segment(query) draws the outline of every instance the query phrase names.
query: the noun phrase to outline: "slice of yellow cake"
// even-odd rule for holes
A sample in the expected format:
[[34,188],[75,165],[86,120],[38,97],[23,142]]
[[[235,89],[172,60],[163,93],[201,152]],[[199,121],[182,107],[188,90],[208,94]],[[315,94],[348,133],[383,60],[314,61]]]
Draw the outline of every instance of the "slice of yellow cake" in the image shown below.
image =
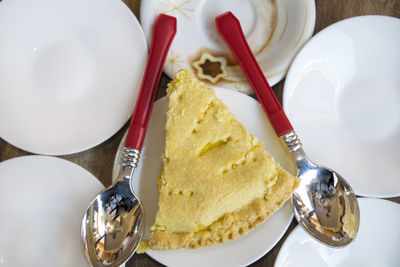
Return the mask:
[[163,156],[163,163],[159,185],[159,207],[152,230],[149,247],[155,249],[197,248],[231,240],[249,231],[262,222],[285,202],[298,185],[299,180],[282,169],[264,149],[263,145],[241,125],[223,103],[215,95],[214,91],[196,79],[190,71],[184,70],[177,73],[175,80],[170,83],[167,90],[169,101],[167,114],[165,152]]

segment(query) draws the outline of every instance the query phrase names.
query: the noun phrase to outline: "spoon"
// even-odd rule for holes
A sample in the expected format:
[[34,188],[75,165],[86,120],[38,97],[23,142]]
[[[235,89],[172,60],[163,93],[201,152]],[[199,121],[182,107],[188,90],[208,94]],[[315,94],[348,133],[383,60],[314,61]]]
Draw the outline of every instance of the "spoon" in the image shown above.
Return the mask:
[[132,178],[139,159],[151,111],[162,70],[168,51],[176,32],[176,18],[166,15],[160,14],[154,24],[151,47],[143,79],[129,128],[126,143],[122,151],[120,171],[114,184],[101,192],[93,199],[83,217],[81,227],[81,234],[82,248],[89,263],[93,266],[118,266],[127,261],[135,252],[141,240],[144,229],[143,215],[144,211],[140,201],[134,192],[132,184]]
[[357,235],[359,223],[359,209],[357,199],[352,189],[345,179],[336,172],[328,168],[321,167],[313,163],[306,157],[299,139],[267,81],[247,43],[238,19],[230,11],[215,17],[216,25],[219,32],[236,57],[256,94],[276,133],[293,157],[298,169],[298,176],[301,180],[299,187],[292,195],[292,204],[297,221],[312,237],[326,245],[333,247],[342,247],[348,245]]

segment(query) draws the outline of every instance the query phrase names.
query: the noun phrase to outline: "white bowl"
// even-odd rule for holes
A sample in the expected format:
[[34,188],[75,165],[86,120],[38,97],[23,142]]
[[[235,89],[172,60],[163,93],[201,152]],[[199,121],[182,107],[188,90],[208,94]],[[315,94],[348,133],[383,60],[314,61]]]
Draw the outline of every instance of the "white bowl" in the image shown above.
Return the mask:
[[121,128],[132,113],[141,82],[147,56],[147,47],[144,35],[138,22],[132,12],[120,1],[100,0],[96,1],[90,0],[14,0],[0,2],[0,137],[17,147],[35,153],[57,155],[75,153],[92,147],[106,140]]
[[400,19],[383,16],[362,16],[343,20],[328,27],[312,38],[297,55],[290,69],[285,82],[283,97],[283,105],[286,113],[303,143],[304,148],[310,159],[338,171],[350,184],[357,195],[376,197],[390,197],[400,195],[400,166],[399,162],[400,140],[400,26]]
[[0,212],[1,216],[0,229],[0,266],[9,267],[17,266],[22,267],[51,267],[55,266],[64,267],[81,267],[88,266],[84,254],[81,249],[80,230],[83,215],[89,203],[104,186],[90,173],[76,164],[59,158],[46,156],[24,156],[0,162]]

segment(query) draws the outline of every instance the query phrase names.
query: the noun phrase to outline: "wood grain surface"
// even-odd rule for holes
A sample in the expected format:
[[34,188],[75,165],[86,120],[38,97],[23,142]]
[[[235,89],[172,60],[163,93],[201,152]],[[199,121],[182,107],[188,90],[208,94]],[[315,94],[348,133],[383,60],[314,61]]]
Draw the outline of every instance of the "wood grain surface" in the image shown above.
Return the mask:
[[[376,15],[386,15],[400,18],[400,0],[316,0],[316,22],[314,34],[328,26],[338,21],[354,16],[375,14]],[[106,186],[111,185],[111,173],[115,154],[120,141],[128,126],[127,123],[123,128],[112,137],[101,144],[89,150],[79,153],[59,157],[66,159],[79,165],[91,172],[95,176]],[[276,257],[281,246],[288,234],[298,224],[293,221],[284,237],[268,254],[249,266],[273,266]],[[0,162],[9,159],[20,156],[32,154],[14,147],[0,138]],[[126,265],[127,267],[140,266],[163,266],[144,254],[140,255],[135,255]],[[123,0],[138,18],[140,17],[140,0]],[[163,75],[158,89],[157,98],[164,96],[167,83],[169,82],[169,78],[165,75]],[[282,81],[273,87],[273,88],[279,100],[281,100],[284,81]],[[400,197],[389,199],[400,204]]]

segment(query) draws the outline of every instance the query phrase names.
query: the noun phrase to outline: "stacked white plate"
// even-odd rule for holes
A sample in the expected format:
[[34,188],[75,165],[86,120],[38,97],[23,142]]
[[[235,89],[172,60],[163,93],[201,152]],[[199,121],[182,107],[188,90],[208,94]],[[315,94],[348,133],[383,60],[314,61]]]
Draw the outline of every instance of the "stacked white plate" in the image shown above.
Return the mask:
[[27,151],[39,154],[58,155],[79,152],[90,148],[108,139],[124,125],[132,113],[141,82],[147,56],[147,47],[145,38],[139,23],[134,15],[122,1],[102,0],[95,1],[91,0],[13,0],[0,2],[0,137],[15,146]]
[[289,71],[284,85],[283,104],[286,113],[303,144],[304,149],[312,160],[336,170],[348,181],[357,195],[373,197],[391,197],[400,195],[400,166],[399,162],[400,136],[400,19],[383,16],[362,16],[341,21],[326,28],[311,39],[297,55]]
[[74,266],[88,266],[80,245],[80,227],[83,214],[88,204],[97,193],[105,187],[90,173],[77,165],[65,160],[54,157],[42,156],[25,156],[4,161],[0,163],[0,209],[1,218],[0,225],[0,266],[63,266],[67,267]]

